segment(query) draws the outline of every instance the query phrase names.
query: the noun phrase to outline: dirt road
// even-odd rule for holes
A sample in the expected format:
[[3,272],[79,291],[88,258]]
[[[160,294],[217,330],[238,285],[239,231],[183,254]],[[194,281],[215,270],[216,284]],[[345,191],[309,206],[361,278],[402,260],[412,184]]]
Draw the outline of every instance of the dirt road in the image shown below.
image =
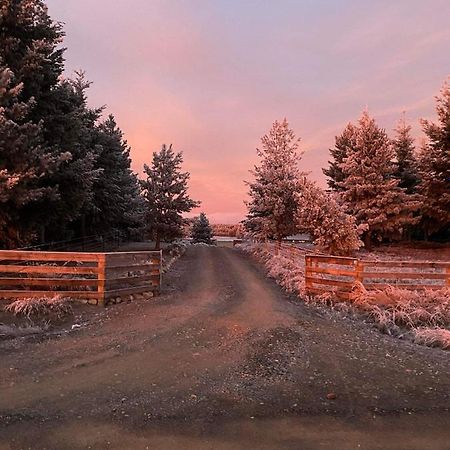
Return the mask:
[[309,307],[286,295],[246,256],[232,249],[192,247],[174,266],[166,277],[163,295],[157,299],[118,305],[104,310],[90,309],[94,314],[85,326],[59,337],[47,337],[36,342],[0,342],[0,449],[305,449],[450,449],[450,356],[448,352],[421,347],[385,336],[358,320],[347,319]]

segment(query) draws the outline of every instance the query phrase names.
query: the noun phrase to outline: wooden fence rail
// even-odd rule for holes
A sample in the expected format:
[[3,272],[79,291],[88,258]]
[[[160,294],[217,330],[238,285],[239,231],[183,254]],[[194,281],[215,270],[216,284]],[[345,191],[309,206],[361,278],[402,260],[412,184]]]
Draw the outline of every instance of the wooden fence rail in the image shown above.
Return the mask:
[[60,296],[71,298],[88,299],[104,305],[112,298],[116,296],[149,292],[159,293],[161,282],[161,271],[162,255],[161,251],[122,252],[116,253],[85,253],[0,250],[0,299]]
[[388,261],[362,260],[354,258],[314,255],[305,255],[305,283],[307,292],[313,294],[322,294],[328,292],[332,292],[341,297],[347,297],[354,283],[359,280],[368,290],[385,288],[391,286],[406,289],[440,289],[446,286],[450,286],[450,262]]

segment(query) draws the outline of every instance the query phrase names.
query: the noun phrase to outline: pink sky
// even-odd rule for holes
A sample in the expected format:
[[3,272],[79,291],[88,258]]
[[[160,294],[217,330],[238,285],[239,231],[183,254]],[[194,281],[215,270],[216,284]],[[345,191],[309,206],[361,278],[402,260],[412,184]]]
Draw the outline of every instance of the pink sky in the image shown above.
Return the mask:
[[202,208],[212,221],[232,223],[242,219],[245,213],[246,188],[242,180],[249,179],[248,171],[256,161],[255,148],[274,120],[286,117],[302,140],[301,147],[304,153],[301,167],[322,185],[326,185],[321,170],[327,163],[329,147],[348,121],[355,121],[366,106],[389,134],[404,109],[416,136],[420,136],[419,118],[434,118],[434,97],[450,71],[450,2],[446,0],[349,1],[335,0],[274,1],[252,0],[114,0],[48,0],[51,17],[65,22],[67,54],[67,74],[81,67],[94,83],[89,94],[90,103],[95,106],[107,104],[106,112],[114,114],[132,149],[133,169],[141,175],[143,162],[150,162],[152,153],[165,143],[184,153],[185,167],[191,174],[191,197],[202,201]]

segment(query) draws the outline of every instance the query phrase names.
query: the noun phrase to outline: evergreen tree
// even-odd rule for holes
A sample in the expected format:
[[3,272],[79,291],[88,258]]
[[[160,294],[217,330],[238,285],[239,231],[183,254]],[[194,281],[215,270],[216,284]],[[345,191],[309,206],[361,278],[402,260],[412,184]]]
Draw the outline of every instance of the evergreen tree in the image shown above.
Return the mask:
[[[68,238],[75,233],[82,234],[84,221],[81,215],[83,206],[92,200],[92,186],[98,175],[94,167],[96,155],[92,145],[94,126],[101,110],[90,110],[86,104],[85,92],[88,85],[81,74],[74,81],[61,79],[64,68],[64,49],[60,47],[64,34],[61,23],[55,23],[50,17],[45,3],[41,0],[12,0],[1,2],[0,15],[0,60],[14,72],[14,84],[21,83],[22,87],[18,100],[25,103],[32,101],[33,107],[29,112],[28,117],[31,122],[41,127],[43,140],[55,160],[62,160],[59,170],[50,172],[38,179],[42,189],[58,190],[58,197],[54,196],[51,203],[29,203],[27,211],[27,221],[35,227],[40,226],[41,239],[45,239],[45,230],[52,239]],[[69,231],[69,226],[76,229]]]
[[191,235],[193,243],[198,243],[213,244],[213,231],[211,227],[208,219],[204,213],[202,212],[198,218],[193,223]]
[[140,186],[136,176],[131,169],[130,148],[124,139],[122,131],[118,128],[115,118],[111,115],[96,128],[95,146],[97,150],[96,168],[101,171],[93,186],[93,201],[85,206],[85,213],[88,218],[87,228],[89,234],[106,233],[114,230],[132,234],[143,225],[143,200],[140,194]]
[[380,129],[365,110],[359,121],[354,150],[346,156],[340,166],[345,179],[337,184],[341,190],[341,196],[348,213],[354,216],[359,226],[365,228],[364,241],[366,247],[370,248],[372,242],[380,242],[384,239],[391,239],[400,238],[404,231],[404,227],[418,222],[412,215],[421,206],[415,199],[411,199],[399,185],[399,181],[393,177],[395,168],[393,163],[394,153],[392,146],[384,130]]
[[154,152],[151,167],[144,164],[144,172],[147,178],[141,182],[145,204],[145,227],[151,239],[155,240],[155,249],[159,249],[162,240],[169,241],[182,236],[183,228],[183,220],[182,213],[188,212],[201,204],[191,199],[187,193],[190,174],[181,170],[183,160],[182,153],[174,153],[171,146],[163,145],[160,152]]
[[355,147],[357,128],[352,123],[348,123],[341,135],[335,137],[335,147],[329,150],[332,157],[332,161],[329,161],[329,166],[327,169],[323,169],[323,172],[328,178],[327,182],[331,190],[338,191],[341,189],[338,184],[344,180],[344,176],[340,166],[349,153],[353,151]]
[[441,90],[441,95],[436,98],[437,102],[436,109],[438,117],[438,124],[426,120],[422,121],[423,130],[427,137],[427,141],[421,152],[419,160],[421,182],[418,189],[424,199],[422,225],[424,231],[427,236],[434,234],[443,237],[449,237],[450,233],[450,85],[446,81]]
[[297,209],[297,200],[296,193],[299,188],[301,173],[298,167],[300,157],[298,153],[299,141],[285,118],[282,122],[275,121],[269,133],[262,137],[262,149],[257,149],[257,153],[261,160],[260,165],[255,167],[250,173],[254,176],[255,180],[247,183],[250,189],[249,194],[251,200],[247,204],[248,214],[244,224],[246,230],[263,239],[275,239],[280,242],[284,238],[296,232],[294,217]]
[[298,208],[296,215],[296,225],[299,232],[309,233],[317,247],[335,255],[348,255],[363,246],[363,244],[359,237],[359,231],[354,217],[346,214],[343,208],[332,195],[328,194],[317,186],[316,184],[304,178],[299,191]]
[[47,119],[46,126],[43,130],[44,139],[55,157],[61,154],[63,149],[71,155],[57,170],[40,180],[44,185],[58,188],[59,196],[49,204],[39,206],[29,211],[30,220],[40,223],[42,230],[42,240],[53,239],[66,239],[87,234],[87,215],[93,212],[89,210],[94,198],[93,184],[100,178],[102,170],[96,162],[102,150],[97,140],[96,124],[103,109],[92,109],[87,106],[86,92],[90,85],[85,79],[84,75],[81,71],[76,76],[74,80],[68,79],[62,81],[54,88],[52,104],[45,107]]
[[12,85],[13,73],[7,68],[0,68],[0,248],[15,248],[19,246],[29,244],[36,234],[35,224],[28,221],[23,209],[39,200],[46,199],[55,194],[54,190],[41,187],[39,183],[40,178],[56,168],[58,162],[53,160],[42,142],[41,128],[27,119],[32,104],[31,100],[26,103],[18,100],[22,89],[22,84]]
[[417,162],[415,154],[414,140],[411,135],[411,126],[407,124],[403,115],[395,129],[395,137],[392,141],[392,143],[395,155],[395,167],[393,176],[399,180],[399,186],[404,189],[405,189],[407,194],[414,194],[419,180]]
[[43,0],[0,0],[0,57],[2,61],[15,75],[14,83],[22,83],[23,87],[18,100],[28,102],[32,97],[36,103],[30,115],[35,124],[45,117],[40,107],[52,103],[52,92],[64,70],[64,61],[63,54],[65,49],[60,48],[64,35],[62,24],[53,22],[49,15],[47,7]]

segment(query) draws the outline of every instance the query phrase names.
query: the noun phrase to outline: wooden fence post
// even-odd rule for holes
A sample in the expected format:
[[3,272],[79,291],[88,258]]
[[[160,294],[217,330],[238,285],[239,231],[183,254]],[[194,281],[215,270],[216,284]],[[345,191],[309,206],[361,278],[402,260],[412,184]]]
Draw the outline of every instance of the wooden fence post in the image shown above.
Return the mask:
[[364,278],[363,274],[364,270],[364,263],[358,259],[356,259],[355,262],[355,277],[354,279],[356,283],[357,281],[363,283],[363,278]]
[[307,293],[312,287],[312,283],[310,279],[311,274],[310,269],[312,266],[312,257],[307,255],[305,255],[305,289]]
[[106,254],[99,254],[98,265],[98,304],[102,306],[106,306],[106,270],[107,268],[106,263],[107,259],[106,258]]

